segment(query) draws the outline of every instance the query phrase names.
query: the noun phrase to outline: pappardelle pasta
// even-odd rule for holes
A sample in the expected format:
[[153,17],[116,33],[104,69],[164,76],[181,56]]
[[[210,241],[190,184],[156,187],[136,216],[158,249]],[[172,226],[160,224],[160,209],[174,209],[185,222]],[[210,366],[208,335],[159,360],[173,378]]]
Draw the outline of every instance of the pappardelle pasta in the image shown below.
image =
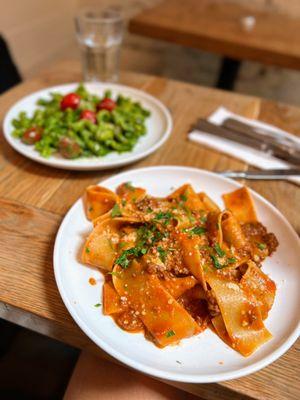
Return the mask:
[[144,332],[146,337],[160,347],[176,344],[182,339],[198,334],[209,327],[227,344],[244,356],[248,356],[273,336],[263,324],[273,304],[276,290],[275,284],[261,269],[261,262],[276,250],[278,243],[274,233],[268,233],[266,229],[257,219],[255,208],[249,190],[245,187],[223,195],[225,209],[221,210],[205,192],[196,193],[190,184],[185,184],[166,197],[159,198],[148,195],[145,189],[133,186],[128,181],[117,188],[115,193],[101,186],[89,186],[86,190],[85,201],[87,218],[92,221],[94,227],[83,248],[82,257],[83,263],[98,267],[105,275],[103,290],[103,313],[113,317],[119,327],[129,332]]

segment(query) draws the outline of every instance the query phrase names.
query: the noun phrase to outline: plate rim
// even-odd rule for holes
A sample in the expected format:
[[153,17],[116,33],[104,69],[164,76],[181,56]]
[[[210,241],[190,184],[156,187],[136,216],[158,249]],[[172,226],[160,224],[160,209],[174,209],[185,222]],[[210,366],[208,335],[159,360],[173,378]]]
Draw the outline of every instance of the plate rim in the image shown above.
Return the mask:
[[[148,156],[160,148],[169,138],[174,127],[172,115],[168,108],[162,101],[141,89],[121,84],[102,82],[71,82],[47,87],[28,94],[17,101],[9,108],[4,117],[2,125],[3,135],[5,139],[12,148],[24,157],[41,164],[54,168],[66,170],[88,171],[99,170],[103,170],[115,168],[130,164],[140,160]],[[162,137],[155,143],[147,149],[137,154],[128,153],[128,157],[122,160],[117,160],[101,165],[84,165],[72,164],[70,163],[66,165],[50,157],[47,159],[40,156],[39,153],[29,154],[17,145],[9,130],[12,120],[11,114],[16,107],[32,96],[46,91],[48,92],[60,90],[67,86],[78,85],[81,83],[88,85],[100,85],[103,89],[108,88],[114,88],[121,91],[126,90],[137,94],[143,97],[160,109],[165,119],[166,124],[166,128],[163,132]],[[97,157],[92,159],[97,161]],[[98,160],[102,160],[99,156]]]
[[[55,240],[53,255],[54,274],[59,293],[68,311],[76,323],[85,334],[99,347],[117,360],[130,367],[138,371],[157,378],[170,380],[170,381],[186,383],[215,383],[240,378],[258,371],[272,363],[285,353],[295,342],[300,334],[300,317],[294,329],[280,346],[270,354],[258,361],[248,366],[241,368],[236,371],[232,371],[215,374],[206,374],[196,375],[186,374],[179,372],[167,372],[144,364],[118,352],[110,345],[93,333],[93,332],[85,322],[81,320],[68,297],[64,291],[59,270],[59,248],[60,242],[64,228],[67,224],[73,210],[80,201],[80,196],[73,204],[64,217],[58,230]],[[181,170],[187,172],[195,172],[219,178],[224,181],[233,184],[238,188],[244,185],[231,179],[224,177],[213,172],[198,168],[182,166],[167,165],[138,168],[121,172],[99,181],[97,184],[104,183],[119,176],[137,172],[164,170]],[[290,223],[276,207],[261,195],[249,187],[251,193],[258,197],[263,203],[272,209],[287,227],[291,234],[300,245],[300,240],[296,232]]]

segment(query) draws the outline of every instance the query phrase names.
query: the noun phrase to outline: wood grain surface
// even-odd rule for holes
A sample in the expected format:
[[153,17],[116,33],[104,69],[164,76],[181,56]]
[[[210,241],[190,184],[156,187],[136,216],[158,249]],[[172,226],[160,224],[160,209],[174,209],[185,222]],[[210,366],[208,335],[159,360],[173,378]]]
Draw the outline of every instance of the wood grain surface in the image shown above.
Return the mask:
[[[55,283],[52,262],[53,246],[56,232],[64,215],[74,202],[82,195],[84,188],[124,169],[88,172],[70,172],[47,167],[33,162],[16,153],[5,141],[1,133],[0,143],[0,301],[48,323],[53,329],[50,335],[73,345],[100,353],[99,349],[79,330],[67,311],[61,300]],[[215,170],[249,168],[244,163],[229,157],[187,141],[186,135],[190,125],[199,117],[205,117],[219,106],[223,105],[242,115],[256,118],[273,123],[296,134],[300,134],[300,108],[285,105],[259,99],[150,76],[124,72],[121,77],[122,83],[140,88],[156,96],[168,106],[174,118],[174,129],[168,142],[158,151],[144,160],[133,165],[129,168],[154,165],[183,165]],[[299,341],[283,357],[262,371],[241,379],[215,384],[200,385],[171,383],[185,390],[199,395],[205,399],[238,399],[249,398],[265,400],[298,399],[300,394],[299,375]],[[36,78],[20,85],[0,97],[0,121],[11,105],[24,96],[36,90],[57,84],[80,80],[79,64],[66,61],[46,71]],[[287,218],[298,232],[300,232],[300,218],[299,214],[300,188],[288,182],[256,182],[249,185],[275,205]]]
[[[288,68],[300,69],[300,41],[299,16],[295,16],[290,9],[290,14],[277,12],[270,6],[269,10],[261,8],[256,10],[254,6],[247,8],[246,2],[238,4],[238,2],[206,0],[167,0],[150,9],[146,9],[131,20],[129,26],[130,32],[183,45],[217,53],[240,60],[246,59]],[[250,15],[255,17],[256,21],[254,28],[249,32],[244,30],[241,19]]]

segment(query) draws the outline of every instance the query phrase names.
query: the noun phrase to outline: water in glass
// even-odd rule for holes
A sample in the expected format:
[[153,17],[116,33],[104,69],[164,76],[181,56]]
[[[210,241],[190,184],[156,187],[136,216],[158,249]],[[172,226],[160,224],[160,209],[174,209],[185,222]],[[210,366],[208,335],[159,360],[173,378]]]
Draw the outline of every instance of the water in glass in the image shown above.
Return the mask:
[[86,11],[78,15],[76,19],[76,28],[78,41],[80,46],[83,68],[84,81],[118,81],[120,52],[123,34],[123,22],[119,12],[112,10],[107,10],[100,13]]

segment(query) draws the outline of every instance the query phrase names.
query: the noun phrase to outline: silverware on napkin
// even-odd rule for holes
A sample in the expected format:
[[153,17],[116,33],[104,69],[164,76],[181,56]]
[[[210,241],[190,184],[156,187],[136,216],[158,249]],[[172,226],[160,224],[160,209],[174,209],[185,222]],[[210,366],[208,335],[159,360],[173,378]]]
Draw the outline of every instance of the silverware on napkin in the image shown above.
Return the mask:
[[[209,134],[224,138],[244,145],[281,159],[295,165],[300,165],[300,148],[298,149],[295,143],[291,144],[286,142],[285,144],[279,143],[279,140],[272,138],[269,134],[268,139],[260,133],[247,131],[247,135],[245,128],[243,132],[239,131],[236,122],[239,122],[234,119],[234,125],[231,118],[227,120],[226,126],[214,124],[204,119],[199,119],[193,128]],[[228,125],[229,123],[231,127],[229,129]],[[235,129],[232,128],[235,124]]]
[[300,151],[300,143],[299,138],[291,136],[285,136],[280,133],[280,131],[276,131],[271,129],[251,125],[241,121],[234,118],[226,118],[221,125],[225,127],[235,131],[260,140],[264,139],[263,140],[271,144],[276,144],[280,146],[293,154]]
[[227,170],[229,171],[216,172],[220,175],[230,178],[238,179],[261,180],[281,180],[286,179],[293,176],[300,176],[300,169],[268,169],[270,170],[250,171],[235,171]]

